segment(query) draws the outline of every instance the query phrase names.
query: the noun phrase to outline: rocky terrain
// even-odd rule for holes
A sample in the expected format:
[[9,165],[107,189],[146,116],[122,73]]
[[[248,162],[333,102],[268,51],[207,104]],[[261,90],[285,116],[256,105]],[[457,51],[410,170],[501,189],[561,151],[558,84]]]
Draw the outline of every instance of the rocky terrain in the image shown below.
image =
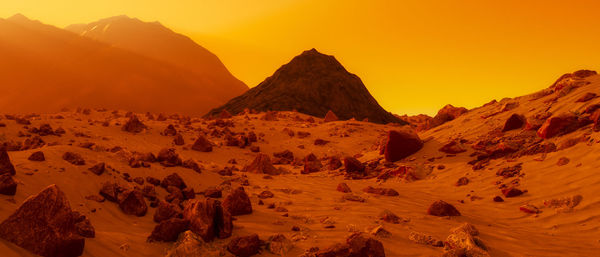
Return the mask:
[[288,63],[279,68],[275,73],[257,86],[249,90],[244,94],[234,98],[224,105],[210,111],[208,115],[216,115],[225,110],[233,114],[241,113],[246,109],[261,111],[294,111],[318,117],[324,117],[331,110],[338,118],[346,120],[353,118],[357,120],[367,120],[371,122],[383,124],[388,123],[403,123],[405,122],[383,109],[371,95],[358,76],[350,73],[332,56],[323,54],[312,48],[295,57]]
[[469,110],[448,107],[439,113],[441,123],[416,133],[413,127],[394,124],[383,125],[360,121],[314,117],[293,111],[263,112],[248,110],[232,115],[224,110],[213,118],[188,117],[180,114],[140,113],[101,109],[78,109],[51,114],[1,115],[0,138],[4,149],[0,153],[0,252],[7,256],[235,256],[596,256],[600,247],[598,237],[600,206],[598,166],[600,101],[597,97],[600,77],[591,71],[577,71],[563,76],[549,87],[530,95],[493,101],[481,107]]

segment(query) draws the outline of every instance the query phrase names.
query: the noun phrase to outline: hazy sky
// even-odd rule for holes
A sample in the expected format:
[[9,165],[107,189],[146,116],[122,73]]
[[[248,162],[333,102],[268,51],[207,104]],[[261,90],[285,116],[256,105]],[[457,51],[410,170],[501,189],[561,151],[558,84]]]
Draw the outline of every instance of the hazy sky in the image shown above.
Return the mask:
[[600,66],[600,1],[560,1],[494,0],[452,1],[402,0],[393,1],[317,0],[175,0],[165,1],[143,0],[74,0],[0,0],[0,17],[8,17],[16,13],[22,13],[30,18],[61,27],[74,23],[86,23],[102,18],[123,14],[146,21],[158,21],[176,31],[187,35],[219,56],[232,73],[251,87],[255,86],[294,56],[313,47],[324,53],[334,55],[349,71],[358,75],[381,105],[388,110],[399,114],[434,113],[446,103],[473,108],[494,99],[523,95],[547,87],[561,74],[583,68],[596,69]]

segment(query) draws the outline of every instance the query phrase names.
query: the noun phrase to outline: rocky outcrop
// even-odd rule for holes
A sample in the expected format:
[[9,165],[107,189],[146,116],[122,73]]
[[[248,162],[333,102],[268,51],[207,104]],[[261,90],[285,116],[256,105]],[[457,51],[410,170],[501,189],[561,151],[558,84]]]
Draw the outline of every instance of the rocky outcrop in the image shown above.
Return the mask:
[[408,130],[403,130],[399,131],[393,130],[389,130],[387,138],[384,148],[384,154],[386,161],[395,162],[411,155],[417,152],[423,147],[423,143],[416,133]]
[[250,89],[246,93],[231,100],[226,104],[209,112],[208,116],[220,114],[224,109],[233,114],[242,113],[246,108],[261,111],[294,111],[318,117],[325,117],[327,112],[332,111],[340,120],[347,120],[353,118],[360,120],[367,118],[370,122],[381,123],[406,123],[383,109],[371,95],[360,79],[355,75],[350,73],[332,56],[321,54],[316,49],[311,49],[294,58],[287,64],[278,69],[275,73],[257,86]]

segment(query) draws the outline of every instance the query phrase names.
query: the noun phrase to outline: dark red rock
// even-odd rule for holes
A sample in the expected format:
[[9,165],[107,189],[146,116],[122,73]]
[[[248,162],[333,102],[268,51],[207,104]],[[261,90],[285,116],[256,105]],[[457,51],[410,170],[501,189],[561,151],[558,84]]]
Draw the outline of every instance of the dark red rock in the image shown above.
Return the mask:
[[300,172],[303,174],[307,174],[317,172],[319,172],[323,166],[321,162],[313,153],[310,154],[304,158],[304,167],[302,171]]
[[119,194],[118,200],[119,206],[124,213],[130,215],[134,215],[140,217],[146,214],[148,208],[143,196],[142,192],[135,190],[127,190]]
[[292,152],[288,150],[283,150],[285,151],[277,152],[273,153],[274,158],[275,158],[274,162],[281,164],[289,164],[293,162],[294,161],[294,157],[293,152]]
[[333,111],[329,110],[326,114],[324,118],[324,122],[327,122],[338,121],[339,119],[335,113]]
[[216,198],[221,198],[222,196],[222,190],[215,187],[208,187],[204,192],[205,197]]
[[493,199],[494,202],[504,202],[504,199],[503,198],[499,196],[495,196]]
[[578,99],[577,98],[576,102],[586,102],[593,99],[597,97],[597,94],[596,94],[592,92],[587,92],[586,94],[582,96]]
[[250,200],[243,187],[238,187],[231,192],[223,201],[223,209],[228,212],[233,216],[243,215],[252,213],[252,205]]
[[269,156],[263,153],[259,153],[253,161],[253,162],[245,166],[242,170],[242,172],[248,172],[253,173],[273,175],[277,175],[281,174],[281,171],[277,169],[273,166],[269,157]]
[[172,218],[170,219],[161,221],[158,225],[156,225],[151,234],[146,241],[151,242],[158,241],[167,242],[173,242],[177,240],[179,234],[187,230],[189,226],[189,221],[184,219],[176,218]]
[[208,198],[202,201],[195,199],[187,201],[183,213],[183,217],[190,222],[189,229],[193,232],[197,234],[206,242],[212,241],[215,238],[226,238],[231,236],[233,228],[232,217],[228,212],[223,210],[220,201]]
[[196,151],[205,152],[212,152],[213,148],[213,144],[203,135],[200,134],[192,146],[191,149]]
[[322,146],[328,144],[330,141],[318,138],[319,139],[315,139],[314,144],[314,145],[318,146]]
[[121,192],[120,186],[118,184],[109,182],[105,182],[100,190],[99,194],[104,197],[107,201],[117,202],[119,193]]
[[438,111],[438,113],[432,119],[429,124],[429,128],[431,128],[439,126],[449,121],[453,120],[469,111],[466,108],[462,107],[455,107],[450,104],[448,104]]
[[561,157],[557,162],[557,166],[563,166],[569,163],[570,161],[570,159],[566,157]]
[[202,168],[201,167],[195,160],[192,159],[188,159],[182,163],[182,167],[186,168],[191,169],[197,172],[197,173],[201,173],[202,172]]
[[105,163],[103,162],[101,162],[89,168],[88,170],[97,175],[102,175],[105,170]]
[[28,160],[33,161],[39,162],[44,161],[45,161],[45,157],[43,152],[39,151],[37,151],[33,153],[28,157]]
[[148,176],[147,178],[146,176],[146,182],[147,182],[155,186],[156,186],[160,185],[161,181],[159,179],[152,177]]
[[430,205],[427,212],[429,215],[438,216],[461,216],[460,212],[453,206],[445,201],[439,200]]
[[182,160],[176,152],[177,151],[173,148],[164,148],[158,153],[157,157],[157,161],[159,161],[161,165],[165,166],[166,167],[172,167],[182,165]]
[[77,166],[85,165],[85,161],[81,155],[77,153],[69,152],[65,152],[62,157],[63,159],[64,160],[74,165],[79,165]]
[[7,152],[4,148],[0,147],[0,174],[6,174],[15,175],[16,173],[15,169],[13,165],[10,160],[9,156]]
[[178,134],[178,132],[172,124],[169,124],[164,130],[162,134],[165,136],[174,136]]
[[502,188],[502,192],[504,196],[508,198],[512,197],[516,197],[522,195],[524,192],[516,188],[512,187],[503,189]]
[[162,221],[177,217],[181,217],[182,215],[182,209],[178,206],[174,204],[169,203],[165,201],[159,201],[158,205],[154,214],[153,219],[155,222],[159,223]]
[[343,166],[343,165],[339,157],[338,157],[332,156],[334,157],[329,157],[327,161],[327,166],[328,170],[336,170]]
[[502,129],[503,132],[522,128],[525,123],[526,118],[522,115],[516,114],[512,114],[506,121]]
[[0,194],[5,195],[14,195],[16,194],[17,184],[9,173],[5,173],[0,175]]
[[122,131],[124,131],[132,133],[137,133],[141,132],[145,129],[147,128],[138,118],[136,115],[132,115],[129,119],[122,127]]
[[540,128],[538,129],[537,134],[540,137],[546,139],[562,135],[567,134],[576,130],[585,125],[586,125],[586,121],[579,118],[574,114],[570,113],[566,113],[561,115],[548,118]]
[[75,221],[75,227],[77,231],[78,234],[84,237],[89,238],[94,238],[95,236],[95,230],[91,223],[91,222],[85,215],[81,215],[79,212],[75,211],[73,213],[73,218]]
[[469,179],[466,177],[462,177],[460,178],[459,178],[455,184],[455,186],[463,186],[468,184],[469,183]]
[[365,188],[364,187],[363,192],[380,195],[387,196],[398,196],[399,194],[396,190],[389,188],[378,188],[370,186],[369,186]]
[[345,183],[341,183],[337,186],[336,190],[340,192],[347,193],[351,193],[352,191],[350,187]]
[[346,239],[346,243],[349,247],[350,250],[349,257],[359,257],[363,256],[374,257],[385,257],[385,253],[384,249],[383,244],[379,241],[362,233],[358,232],[351,235]]
[[260,249],[261,244],[261,240],[259,238],[257,234],[251,234],[253,235],[237,237],[232,239],[227,246],[227,250],[232,253],[236,256],[243,257],[247,257],[258,254]]
[[395,162],[411,155],[417,152],[423,147],[423,143],[416,133],[407,131],[400,131],[390,130],[388,133],[387,141],[386,141],[384,154],[386,161]]
[[180,146],[185,144],[185,141],[182,135],[180,134],[176,134],[178,135],[174,136],[173,143],[175,145]]
[[73,212],[65,195],[56,185],[51,185],[43,190],[39,193],[26,199],[20,207],[10,216],[0,224],[0,238],[13,243],[35,254],[47,257],[73,257],[83,255],[85,240],[79,233],[76,226],[78,215]]
[[399,224],[401,220],[397,215],[388,210],[383,210],[379,215],[379,219],[389,223],[395,224]]
[[439,149],[440,152],[443,152],[449,154],[456,154],[468,151],[457,141],[455,140],[452,141],[446,144]]
[[360,161],[353,157],[345,157],[344,160],[344,166],[347,173],[364,173],[365,169],[365,167]]
[[176,188],[182,189],[187,187],[185,183],[181,177],[176,173],[172,173],[164,178],[161,182],[161,186],[164,188],[171,186],[178,187]]

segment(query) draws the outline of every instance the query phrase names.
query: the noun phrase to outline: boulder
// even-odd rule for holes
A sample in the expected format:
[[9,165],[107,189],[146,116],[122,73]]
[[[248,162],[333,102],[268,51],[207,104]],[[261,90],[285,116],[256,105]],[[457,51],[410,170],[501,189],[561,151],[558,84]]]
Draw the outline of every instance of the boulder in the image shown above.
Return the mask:
[[509,131],[511,130],[518,129],[522,128],[525,123],[526,120],[524,116],[522,115],[516,114],[512,114],[506,121],[502,129],[503,132]]
[[391,162],[395,162],[411,155],[417,152],[423,147],[423,143],[416,133],[407,130],[399,131],[394,130],[390,130],[388,133],[387,141],[386,141],[384,154],[386,161]]
[[160,201],[157,207],[153,217],[153,220],[158,223],[172,218],[176,218],[182,216],[182,209],[177,205],[169,203],[165,201]]
[[310,154],[304,158],[304,169],[300,172],[303,174],[307,174],[317,172],[319,172],[323,166],[321,162],[313,153]]
[[62,157],[63,159],[64,160],[74,165],[81,166],[81,165],[85,165],[85,161],[81,155],[77,153],[71,152],[65,152]]
[[573,114],[569,113],[564,114],[548,118],[543,124],[537,131],[537,135],[542,138],[546,139],[570,133],[590,123],[588,121]]
[[213,144],[203,135],[200,134],[192,146],[191,149],[196,151],[205,152],[212,152],[213,148]]
[[460,212],[452,205],[444,201],[440,200],[438,200],[430,205],[427,212],[430,215],[443,217],[441,216],[461,216]]
[[165,189],[171,186],[178,187],[176,188],[183,189],[187,187],[187,186],[181,177],[176,173],[172,173],[164,178],[161,182],[161,187],[165,188]]
[[9,156],[6,150],[5,149],[0,147],[0,174],[6,174],[15,175],[16,173],[15,169],[13,165],[10,160]]
[[396,190],[389,188],[378,188],[370,186],[367,187],[362,190],[367,193],[382,195],[385,196],[398,196],[399,194]]
[[240,186],[232,191],[223,201],[223,209],[230,213],[233,216],[248,214],[252,214],[252,205],[250,200],[243,187]]
[[338,121],[339,119],[335,113],[332,112],[334,111],[329,110],[326,114],[324,118],[324,122],[327,122]]
[[156,225],[151,234],[146,241],[151,242],[158,241],[167,242],[173,242],[177,240],[179,234],[187,230],[189,226],[189,221],[184,219],[176,218],[172,218],[165,220],[161,221],[158,225]]
[[129,119],[122,127],[122,131],[124,131],[132,133],[137,133],[141,132],[145,129],[147,128],[138,118],[136,115],[132,115]]
[[176,152],[177,151],[173,148],[165,148],[161,149],[157,156],[157,161],[159,161],[161,165],[165,166],[166,167],[171,167],[178,166],[182,165],[182,160]]
[[0,175],[0,194],[5,195],[14,195],[16,194],[17,184],[14,180],[10,174],[6,173]]
[[242,172],[248,172],[253,173],[273,175],[277,175],[281,174],[281,171],[277,169],[273,166],[269,157],[269,156],[263,153],[259,153],[255,158],[252,163],[249,164],[245,166],[242,170]]
[[105,163],[103,162],[101,162],[89,168],[88,170],[97,175],[101,175],[105,170]]
[[348,173],[364,173],[365,171],[365,165],[354,157],[345,157],[344,160],[344,166],[347,174]]
[[337,186],[336,190],[340,192],[347,193],[351,193],[352,191],[350,187],[345,183],[341,183]]
[[467,151],[459,141],[455,140],[452,141],[446,144],[439,149],[440,152],[443,152],[449,154],[456,154],[460,153],[465,152]]
[[189,229],[193,232],[197,234],[206,242],[212,241],[215,238],[226,238],[231,236],[233,228],[232,218],[230,214],[222,208],[220,201],[208,198],[202,201],[195,199],[193,199],[186,202],[183,213],[183,218],[189,221]]
[[77,229],[77,222],[79,215],[73,212],[65,195],[56,185],[50,185],[39,193],[26,199],[18,209],[10,216],[0,224],[0,238],[13,243],[35,254],[47,257],[63,257],[80,256],[83,252],[85,240],[79,233]]
[[139,217],[144,216],[147,212],[148,208],[143,196],[142,192],[135,190],[127,190],[118,195],[118,199],[119,207],[125,214],[138,216]]
[[167,136],[174,136],[178,134],[178,132],[172,124],[169,124],[164,130],[162,134],[162,135]]
[[39,162],[44,161],[45,161],[45,157],[44,153],[40,151],[37,151],[33,153],[28,157],[28,160],[33,161]]
[[257,234],[251,234],[253,235],[237,237],[232,239],[227,246],[227,250],[232,253],[236,256],[241,257],[247,257],[258,254],[262,243]]

